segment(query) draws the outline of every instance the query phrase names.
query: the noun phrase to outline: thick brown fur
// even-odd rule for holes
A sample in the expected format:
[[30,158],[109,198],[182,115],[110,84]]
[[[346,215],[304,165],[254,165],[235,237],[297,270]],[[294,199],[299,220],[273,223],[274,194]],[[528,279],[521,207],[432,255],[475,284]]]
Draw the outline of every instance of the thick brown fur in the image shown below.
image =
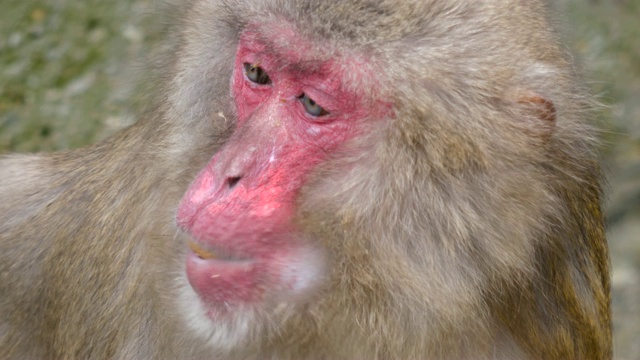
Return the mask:
[[[90,148],[52,154],[4,156],[0,161],[0,359],[190,359],[223,358],[426,359],[611,359],[608,256],[601,209],[600,177],[591,129],[586,123],[590,101],[573,79],[572,66],[547,20],[547,7],[535,0],[472,1],[463,0],[385,1],[234,1],[192,0],[180,5],[183,20],[178,25],[176,56],[166,63],[157,106],[133,126]],[[175,211],[186,188],[233,128],[235,116],[230,99],[229,83],[238,36],[245,25],[256,24],[288,24],[313,44],[322,60],[347,54],[367,58],[383,88],[355,90],[392,103],[392,116],[369,135],[347,144],[315,173],[298,198],[297,222],[307,235],[326,248],[332,260],[331,281],[311,302],[284,317],[275,316],[238,348],[215,350],[207,339],[195,334],[183,308],[185,246],[174,224]],[[278,34],[265,31],[262,36],[277,40]]]

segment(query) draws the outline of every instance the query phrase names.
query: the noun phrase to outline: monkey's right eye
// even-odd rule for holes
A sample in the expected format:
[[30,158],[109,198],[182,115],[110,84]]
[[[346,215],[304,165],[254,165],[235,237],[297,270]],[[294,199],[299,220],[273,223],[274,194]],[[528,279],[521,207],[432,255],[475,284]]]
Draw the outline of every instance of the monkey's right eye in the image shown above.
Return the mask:
[[246,75],[249,80],[257,84],[264,85],[270,84],[271,80],[265,71],[261,67],[256,64],[244,63],[244,70]]

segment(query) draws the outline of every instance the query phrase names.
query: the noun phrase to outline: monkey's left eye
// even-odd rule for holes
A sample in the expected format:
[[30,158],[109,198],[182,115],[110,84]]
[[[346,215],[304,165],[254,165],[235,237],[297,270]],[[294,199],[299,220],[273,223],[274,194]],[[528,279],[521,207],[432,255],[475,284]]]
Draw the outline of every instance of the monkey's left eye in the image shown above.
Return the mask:
[[264,85],[270,84],[271,80],[265,71],[259,66],[255,64],[245,63],[243,64],[245,73],[248,79],[257,84]]
[[318,117],[320,116],[324,116],[330,114],[326,110],[321,107],[313,100],[307,95],[303,93],[302,95],[298,97],[302,103],[305,109],[310,115]]

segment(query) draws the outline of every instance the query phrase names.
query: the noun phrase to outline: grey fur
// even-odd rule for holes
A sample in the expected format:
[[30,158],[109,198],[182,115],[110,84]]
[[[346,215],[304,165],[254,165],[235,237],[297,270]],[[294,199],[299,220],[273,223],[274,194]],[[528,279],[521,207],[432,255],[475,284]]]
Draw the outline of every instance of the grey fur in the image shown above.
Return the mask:
[[[137,124],[90,148],[55,154],[3,157],[0,161],[0,359],[96,358],[139,359],[145,358],[332,359],[603,359],[611,357],[608,264],[600,207],[600,176],[595,156],[593,131],[586,123],[591,100],[576,83],[571,65],[547,19],[546,7],[536,0],[469,1],[458,0],[388,1],[191,0],[179,5],[183,20],[177,25],[176,56],[168,61],[157,108],[142,117]],[[392,103],[393,116],[371,135],[351,142],[316,172],[301,194],[297,220],[308,236],[324,246],[333,258],[332,281],[315,302],[301,306],[284,306],[278,313],[253,313],[251,335],[232,350],[196,333],[182,306],[190,302],[182,268],[184,251],[172,218],[180,198],[195,175],[232,130],[235,117],[228,90],[236,44],[242,29],[254,25],[283,24],[318,46],[310,51],[319,61],[351,55],[366,59],[382,88],[371,89],[356,81],[343,85]],[[522,94],[536,94],[555,105],[555,122],[550,130],[536,114],[536,109],[518,101]],[[261,36],[274,41],[273,54],[285,49],[273,27],[262,26]],[[241,323],[226,325],[232,333]]]

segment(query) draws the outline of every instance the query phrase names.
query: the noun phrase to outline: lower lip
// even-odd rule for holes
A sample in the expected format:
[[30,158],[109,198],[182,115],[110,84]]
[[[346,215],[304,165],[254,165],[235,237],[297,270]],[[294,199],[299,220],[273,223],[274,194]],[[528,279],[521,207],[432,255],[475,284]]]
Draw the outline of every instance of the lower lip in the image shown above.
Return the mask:
[[261,266],[254,260],[242,260],[202,259],[190,250],[186,262],[186,271],[189,282],[198,295],[210,308],[214,309],[218,307],[225,308],[232,304],[250,303],[260,301],[263,293],[261,283],[264,275],[260,271]]

